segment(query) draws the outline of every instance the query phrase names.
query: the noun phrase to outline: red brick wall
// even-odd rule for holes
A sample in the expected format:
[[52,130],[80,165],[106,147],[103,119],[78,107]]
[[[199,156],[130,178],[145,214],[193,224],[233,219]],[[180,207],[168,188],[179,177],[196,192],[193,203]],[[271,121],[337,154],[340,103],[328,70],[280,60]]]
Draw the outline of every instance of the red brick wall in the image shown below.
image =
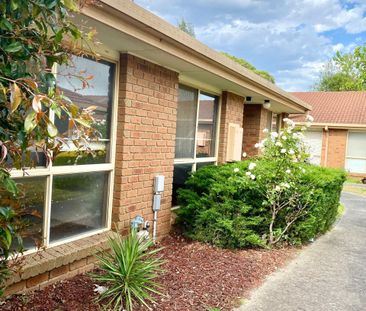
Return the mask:
[[[347,145],[347,130],[333,129],[329,129],[328,144],[328,148],[326,163],[325,165],[328,167],[341,168],[345,168],[346,143]],[[323,141],[324,143],[324,138]]]
[[254,147],[254,145],[264,139],[265,135],[263,131],[267,126],[267,119],[269,111],[263,108],[262,105],[256,104],[246,104],[244,112],[244,123],[243,146],[243,150],[247,155],[249,157],[253,156],[258,155],[259,150]]
[[116,224],[119,230],[126,234],[130,226],[130,220],[139,214],[152,223],[153,179],[155,175],[161,174],[165,176],[165,190],[162,197],[161,208],[158,214],[158,233],[160,237],[167,234],[170,229],[170,217],[174,153],[175,149],[176,118],[178,89],[178,73],[177,73],[128,54],[122,54],[121,60],[118,117],[116,162],[115,169],[115,181],[112,222]]
[[235,94],[228,92],[223,92],[222,97],[221,115],[220,124],[219,146],[218,153],[218,162],[221,163],[225,162],[226,158],[227,146],[228,133],[229,123],[239,124],[241,128],[243,125],[244,99],[244,98]]

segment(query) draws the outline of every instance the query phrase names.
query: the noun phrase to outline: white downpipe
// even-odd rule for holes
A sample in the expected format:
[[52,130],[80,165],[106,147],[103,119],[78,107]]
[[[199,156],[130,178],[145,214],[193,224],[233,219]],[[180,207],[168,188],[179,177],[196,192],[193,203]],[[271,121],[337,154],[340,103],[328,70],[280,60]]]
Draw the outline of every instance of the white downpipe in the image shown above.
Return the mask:
[[154,244],[156,243],[157,229],[157,213],[159,212],[155,211],[154,210],[153,226],[153,240]]

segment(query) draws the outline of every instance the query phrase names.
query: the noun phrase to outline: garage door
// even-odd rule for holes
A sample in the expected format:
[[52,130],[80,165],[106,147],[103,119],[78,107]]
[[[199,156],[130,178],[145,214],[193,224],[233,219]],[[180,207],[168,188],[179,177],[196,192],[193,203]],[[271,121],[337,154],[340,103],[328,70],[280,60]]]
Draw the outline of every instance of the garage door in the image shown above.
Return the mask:
[[366,173],[366,132],[349,132],[348,137],[347,149],[346,160],[346,170],[353,173]]
[[312,157],[311,156],[310,162],[313,164],[320,165],[321,161],[322,140],[322,131],[309,131],[305,133],[305,143],[308,145],[309,151]]

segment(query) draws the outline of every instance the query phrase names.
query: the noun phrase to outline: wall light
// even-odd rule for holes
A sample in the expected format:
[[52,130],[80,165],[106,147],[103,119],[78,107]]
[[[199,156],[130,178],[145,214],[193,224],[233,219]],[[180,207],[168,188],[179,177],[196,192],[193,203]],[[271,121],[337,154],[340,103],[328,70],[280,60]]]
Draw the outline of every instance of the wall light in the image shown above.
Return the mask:
[[265,99],[263,105],[263,106],[265,109],[269,109],[271,106],[270,100],[269,99]]

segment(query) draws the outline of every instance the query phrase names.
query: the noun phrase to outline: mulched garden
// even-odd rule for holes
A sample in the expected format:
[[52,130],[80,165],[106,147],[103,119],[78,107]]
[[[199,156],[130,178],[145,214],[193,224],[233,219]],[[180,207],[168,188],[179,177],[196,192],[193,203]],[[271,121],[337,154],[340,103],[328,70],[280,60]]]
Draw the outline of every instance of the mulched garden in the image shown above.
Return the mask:
[[[164,266],[165,272],[159,280],[165,289],[163,297],[157,297],[157,303],[151,308],[156,311],[170,311],[174,310],[185,311],[208,311],[214,308],[221,310],[230,310],[244,298],[248,296],[251,289],[258,287],[268,275],[280,267],[297,253],[297,248],[286,248],[270,250],[247,250],[235,251],[219,249],[202,243],[190,241],[178,235],[173,235],[164,239],[161,244],[164,248],[161,253],[166,262]],[[93,301],[96,295],[94,291],[94,284],[87,275],[79,275],[74,278],[51,285],[42,290],[22,295],[15,295],[9,298],[0,308],[2,310],[23,311],[27,310],[52,311],[56,310],[69,311],[87,310],[92,311],[103,309]],[[135,308],[139,311],[146,310],[146,308]]]

